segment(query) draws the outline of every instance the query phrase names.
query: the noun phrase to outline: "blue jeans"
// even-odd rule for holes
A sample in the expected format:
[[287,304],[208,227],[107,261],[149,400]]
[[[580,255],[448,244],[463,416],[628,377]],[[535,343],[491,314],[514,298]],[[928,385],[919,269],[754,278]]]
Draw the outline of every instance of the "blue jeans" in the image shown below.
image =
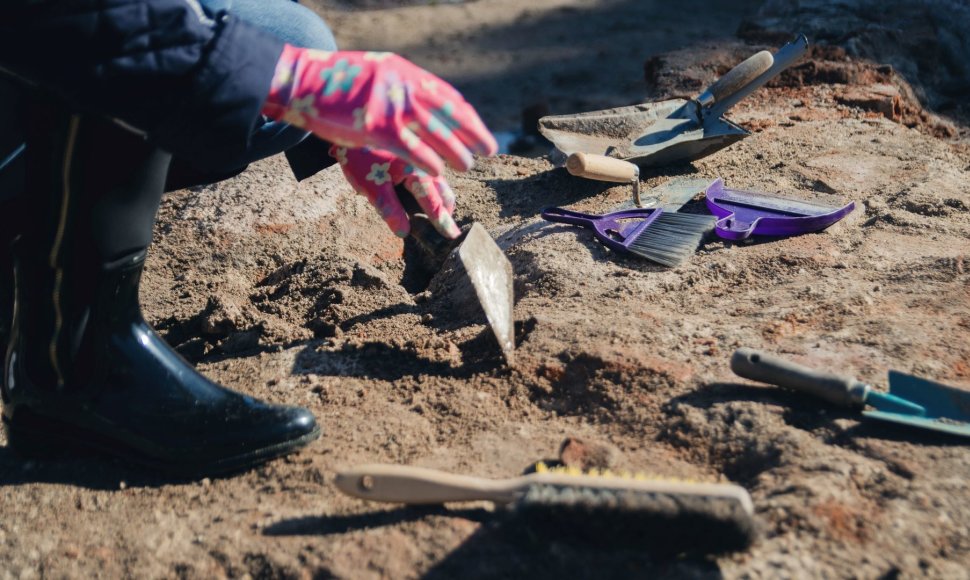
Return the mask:
[[212,12],[226,11],[240,19],[262,29],[295,46],[325,50],[336,50],[336,43],[330,30],[323,20],[309,9],[301,5],[295,0],[199,0],[205,9]]

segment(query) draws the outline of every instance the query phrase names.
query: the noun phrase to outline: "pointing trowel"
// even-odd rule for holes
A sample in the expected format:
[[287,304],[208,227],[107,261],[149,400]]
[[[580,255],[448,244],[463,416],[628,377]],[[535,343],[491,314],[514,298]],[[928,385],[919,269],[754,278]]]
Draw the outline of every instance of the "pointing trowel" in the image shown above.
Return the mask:
[[410,238],[424,255],[423,260],[427,269],[437,272],[454,251],[457,255],[508,365],[514,365],[513,269],[510,262],[501,249],[483,226],[476,222],[457,239],[451,241],[437,232],[412,195],[402,188],[397,187],[398,197],[411,221]]
[[889,394],[875,391],[868,385],[854,378],[808,368],[777,357],[748,348],[739,348],[731,358],[731,368],[738,376],[811,394],[840,406],[860,409],[868,405],[875,409],[861,412],[865,417],[933,430],[959,436],[970,437],[970,392],[895,371],[888,371]]

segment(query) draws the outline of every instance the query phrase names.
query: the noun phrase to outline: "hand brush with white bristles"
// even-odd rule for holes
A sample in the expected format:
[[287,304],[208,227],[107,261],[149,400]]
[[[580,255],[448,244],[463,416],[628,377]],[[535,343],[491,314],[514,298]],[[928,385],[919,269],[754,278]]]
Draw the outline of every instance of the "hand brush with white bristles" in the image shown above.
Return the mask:
[[751,498],[744,488],[733,484],[652,479],[639,475],[619,475],[608,472],[583,472],[573,469],[549,468],[539,463],[535,473],[507,479],[489,479],[448,473],[429,469],[395,465],[367,465],[338,473],[335,486],[345,494],[366,500],[409,504],[440,504],[448,502],[488,501],[510,506],[506,513],[517,527],[522,527],[532,538],[578,540],[588,545],[601,544],[675,552],[722,552],[746,549],[756,536]]
[[592,229],[597,237],[610,248],[649,259],[669,267],[677,266],[695,253],[702,240],[714,227],[715,218],[709,215],[681,214],[676,211],[697,193],[704,192],[710,184],[708,180],[674,180],[654,190],[663,193],[667,203],[658,208],[646,208],[644,201],[657,203],[661,200],[641,200],[639,167],[627,161],[590,153],[574,152],[566,160],[565,165],[569,173],[575,176],[601,181],[632,184],[636,209],[626,209],[601,216],[576,212],[558,208],[549,208],[543,211],[542,217],[549,221],[583,226]]
[[689,214],[665,211],[660,208],[642,208],[622,210],[603,215],[586,214],[556,207],[543,210],[541,217],[548,221],[577,225],[592,229],[599,240],[612,249],[646,258],[669,267],[677,266],[694,254],[703,239],[714,227],[715,218],[711,215]]

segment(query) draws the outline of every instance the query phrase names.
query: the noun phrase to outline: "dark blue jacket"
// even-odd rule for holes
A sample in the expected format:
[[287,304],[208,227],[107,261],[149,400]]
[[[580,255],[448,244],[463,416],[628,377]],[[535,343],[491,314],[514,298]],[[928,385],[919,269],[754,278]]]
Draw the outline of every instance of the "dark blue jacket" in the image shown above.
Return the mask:
[[157,145],[179,156],[219,163],[221,159],[234,158],[245,148],[268,92],[276,62],[282,51],[282,41],[226,14],[207,17],[196,0],[0,0],[0,69],[43,90],[54,93],[80,111],[108,116],[122,121],[148,134]]

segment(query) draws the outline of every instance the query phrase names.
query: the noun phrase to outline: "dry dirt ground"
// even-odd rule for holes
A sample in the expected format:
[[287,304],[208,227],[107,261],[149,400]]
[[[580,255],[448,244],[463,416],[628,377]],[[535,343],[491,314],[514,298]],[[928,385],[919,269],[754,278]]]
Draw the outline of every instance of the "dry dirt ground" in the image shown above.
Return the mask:
[[[731,119],[753,130],[752,137],[701,162],[645,175],[646,188],[683,174],[723,178],[730,186],[764,190],[834,204],[855,200],[858,210],[823,233],[746,244],[709,240],[687,264],[672,271],[610,253],[585,230],[543,223],[536,214],[548,204],[601,212],[628,202],[629,188],[574,179],[542,158],[503,156],[483,161],[469,174],[451,176],[462,221],[478,220],[492,232],[515,266],[517,366],[505,369],[480,315],[453,295],[446,275],[431,280],[431,292],[414,295],[403,289],[402,245],[332,169],[298,185],[281,158],[266,159],[230,182],[175,193],[165,200],[143,290],[145,313],[177,348],[211,378],[257,397],[311,408],[326,434],[302,453],[235,477],[191,482],[169,481],[97,458],[27,463],[0,446],[0,578],[73,577],[462,577],[968,577],[970,553],[970,450],[960,441],[860,420],[859,416],[794,394],[736,379],[727,365],[732,350],[741,345],[771,350],[804,363],[857,375],[883,389],[890,367],[970,389],[970,195],[970,149],[959,136],[964,127],[920,110],[908,85],[887,68],[848,60],[843,52],[828,50],[731,111]],[[351,12],[336,4],[318,4],[344,46],[396,49],[460,85],[494,128],[516,129],[521,108],[542,100],[557,113],[628,104],[651,96],[695,90],[760,46],[743,46],[732,34],[759,3],[703,3],[482,0]],[[538,544],[519,544],[482,504],[430,509],[389,508],[342,497],[330,483],[337,469],[369,462],[403,463],[492,477],[514,476],[536,460],[554,456],[566,436],[612,445],[617,467],[663,476],[738,482],[751,492],[763,534],[748,552],[714,558],[650,555],[646,549],[583,549],[546,536]]]

